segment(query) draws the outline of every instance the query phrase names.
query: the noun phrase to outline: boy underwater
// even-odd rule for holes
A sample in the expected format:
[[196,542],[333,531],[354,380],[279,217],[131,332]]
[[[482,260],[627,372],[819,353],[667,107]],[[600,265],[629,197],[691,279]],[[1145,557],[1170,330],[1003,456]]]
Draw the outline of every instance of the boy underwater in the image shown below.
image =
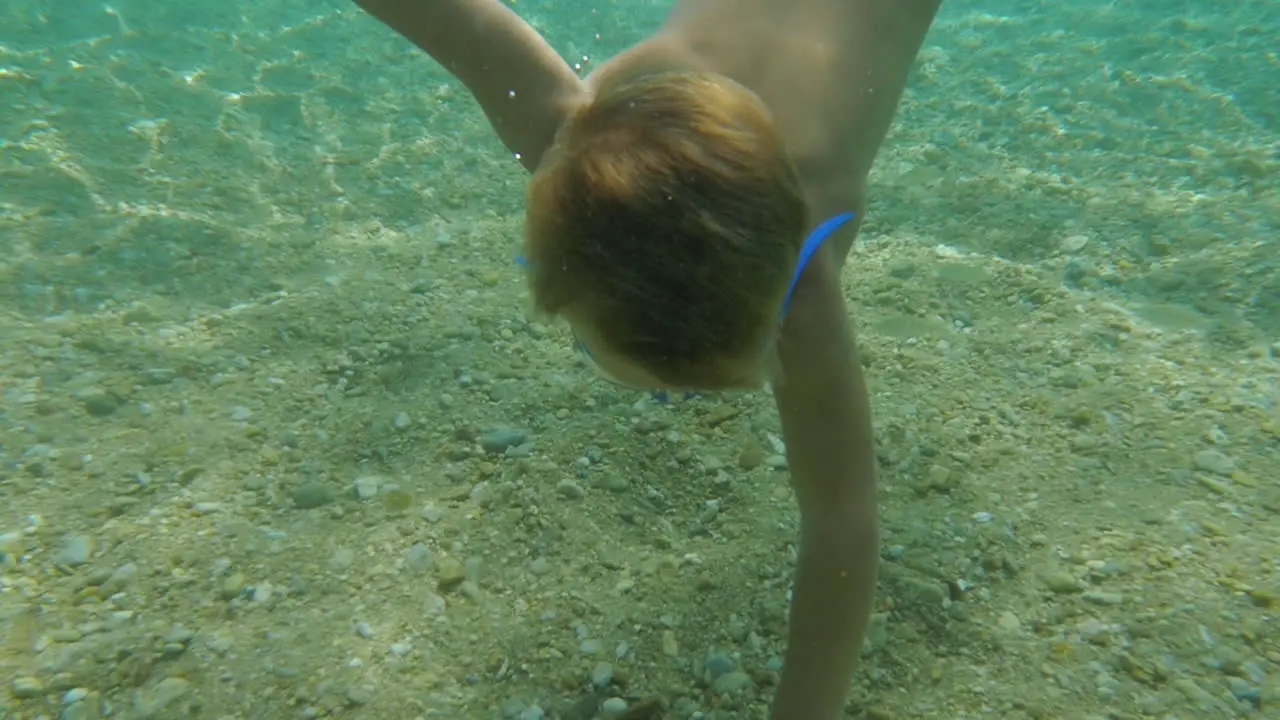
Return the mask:
[[606,375],[623,385],[654,390],[724,390],[772,384],[800,515],[800,540],[784,668],[772,709],[772,720],[834,720],[842,715],[873,602],[878,560],[875,453],[868,395],[838,275],[866,208],[865,187],[871,165],[891,123],[910,70],[942,0],[678,0],[666,23],[654,35],[612,58],[584,79],[530,26],[499,0],[355,0],[361,7],[430,55],[469,88],[507,149],[530,171],[524,253],[535,308],[568,321],[580,351]]

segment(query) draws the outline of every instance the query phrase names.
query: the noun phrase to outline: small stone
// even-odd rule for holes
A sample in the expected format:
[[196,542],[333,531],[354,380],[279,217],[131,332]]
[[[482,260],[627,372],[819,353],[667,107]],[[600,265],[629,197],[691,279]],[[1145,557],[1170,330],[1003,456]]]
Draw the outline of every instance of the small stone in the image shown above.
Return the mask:
[[1218,495],[1227,496],[1232,493],[1230,485],[1222,480],[1209,474],[1197,473],[1194,477],[1198,484],[1212,492]]
[[1090,590],[1083,593],[1082,598],[1086,601],[1097,605],[1112,606],[1124,604],[1124,597],[1122,593],[1097,590]]
[[100,587],[100,594],[106,598],[117,593],[129,586],[138,574],[138,567],[132,563],[128,563],[115,569],[107,579]]
[[240,596],[244,589],[246,580],[243,573],[236,572],[225,578],[221,584],[219,590],[219,596],[223,601],[228,601]]
[[410,427],[412,423],[411,417],[405,412],[399,412],[395,417],[393,423],[394,428],[398,430],[404,430]]
[[1048,574],[1044,578],[1045,586],[1052,592],[1060,594],[1078,593],[1083,590],[1081,583],[1073,576],[1066,572],[1059,571]]
[[537,576],[542,576],[548,574],[554,569],[549,561],[544,556],[540,556],[535,558],[530,565],[530,572]]
[[158,683],[150,692],[139,695],[135,703],[135,717],[139,720],[148,720],[155,718],[168,716],[163,712],[190,690],[190,684],[187,680],[176,677],[168,677]]
[[602,716],[607,718],[619,716],[626,712],[628,708],[627,702],[623,699],[618,697],[610,697],[601,704],[600,711]]
[[416,571],[424,571],[429,570],[434,566],[435,562],[434,557],[429,548],[423,543],[417,543],[410,548],[408,564],[410,568]]
[[911,605],[917,605],[921,607],[941,607],[948,598],[948,590],[942,583],[930,580],[919,579],[912,577],[902,578],[899,584],[898,589],[902,596],[904,603]]
[[1229,476],[1235,469],[1235,462],[1221,452],[1214,450],[1204,450],[1196,453],[1193,457],[1193,464],[1196,469],[1222,476]]
[[67,691],[63,696],[62,701],[64,705],[70,705],[81,701],[87,697],[89,693],[89,689],[78,687]]
[[328,484],[317,482],[305,482],[293,490],[292,497],[295,506],[300,509],[312,509],[321,507],[330,503],[336,498],[333,491]]
[[255,603],[262,604],[269,603],[274,593],[274,587],[268,581],[264,581],[252,587],[251,600]]
[[732,658],[724,652],[713,652],[708,655],[705,665],[705,671],[712,680],[735,670],[735,664]]
[[593,475],[593,486],[612,492],[624,492],[628,490],[630,486],[628,479],[623,474],[611,472],[606,470]]
[[437,564],[437,588],[441,591],[451,590],[462,584],[467,579],[467,572],[465,566],[458,559],[451,557],[446,557],[439,560]]
[[1087,235],[1080,234],[1076,234],[1066,237],[1061,241],[1060,246],[1063,252],[1070,253],[1077,252],[1082,249],[1089,243],[1090,239]]
[[361,706],[366,705],[373,701],[376,695],[376,691],[371,687],[360,685],[362,686],[353,686],[347,689],[345,695],[347,703],[351,706]]
[[354,488],[357,498],[362,501],[367,501],[373,498],[377,495],[380,482],[379,476],[363,476],[356,479],[354,483]]
[[614,676],[614,669],[611,663],[601,661],[597,663],[594,667],[591,674],[591,679],[593,686],[599,690],[605,689],[612,683]]
[[1021,630],[1022,624],[1020,619],[1013,612],[1006,610],[1000,614],[997,620],[997,627],[1002,631],[1006,633],[1013,634]]
[[557,484],[556,489],[559,494],[563,497],[570,500],[578,500],[583,498],[585,494],[581,486],[572,480],[568,479],[563,479]]
[[25,676],[15,678],[12,682],[11,691],[13,696],[18,699],[31,699],[39,697],[44,694],[44,687],[42,682],[38,678]]
[[58,720],[97,720],[99,713],[96,706],[93,703],[85,701],[77,701],[77,702],[66,704]]
[[673,658],[679,655],[679,646],[675,635],[672,630],[668,629],[662,632],[661,641],[661,647],[663,654]]
[[741,469],[746,470],[751,470],[763,464],[766,456],[763,447],[757,442],[752,441],[745,445],[741,450],[738,456],[738,464]]
[[734,671],[725,674],[717,678],[712,684],[712,691],[718,694],[732,694],[744,691],[750,689],[754,684],[750,676],[743,672],[739,671]]
[[884,612],[871,614],[861,650],[863,656],[875,654],[888,643],[889,635],[888,626],[889,614]]
[[163,641],[167,644],[179,644],[185,646],[189,645],[195,637],[195,632],[179,625],[174,627],[163,637]]
[[527,441],[527,432],[520,429],[505,428],[490,431],[482,434],[478,439],[479,443],[484,451],[491,454],[501,454],[512,448],[520,447]]
[[58,562],[69,567],[78,567],[87,563],[92,555],[93,545],[92,537],[84,535],[76,535],[69,538],[57,557]]
[[329,569],[336,572],[341,572],[349,569],[355,563],[355,552],[348,548],[337,548],[330,557],[328,563]]
[[113,413],[117,410],[120,404],[119,398],[114,394],[98,389],[94,389],[81,394],[79,398],[83,406],[88,414],[95,417],[104,417]]

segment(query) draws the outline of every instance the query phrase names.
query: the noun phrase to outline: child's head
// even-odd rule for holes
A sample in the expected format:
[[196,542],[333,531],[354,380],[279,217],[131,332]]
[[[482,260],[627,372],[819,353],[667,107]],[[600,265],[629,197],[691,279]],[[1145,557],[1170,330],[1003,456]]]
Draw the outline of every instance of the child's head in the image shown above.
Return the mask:
[[809,219],[795,170],[762,102],[750,91],[722,76],[695,73],[663,73],[601,86],[592,100],[571,114],[535,174],[529,190],[526,247],[535,309],[567,318],[584,349],[606,372],[628,385],[705,389],[755,386],[766,378],[771,348],[779,326],[780,308],[792,277]]

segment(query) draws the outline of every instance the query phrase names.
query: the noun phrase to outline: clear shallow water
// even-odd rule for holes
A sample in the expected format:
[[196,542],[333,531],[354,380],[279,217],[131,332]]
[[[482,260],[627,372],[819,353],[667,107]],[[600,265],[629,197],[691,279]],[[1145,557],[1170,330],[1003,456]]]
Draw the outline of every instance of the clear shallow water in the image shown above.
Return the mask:
[[[184,715],[494,718],[569,703],[602,661],[582,647],[630,648],[612,663],[632,677],[630,692],[705,711],[698,662],[767,674],[774,665],[795,527],[767,396],[732,396],[656,406],[591,380],[558,328],[527,322],[515,254],[525,178],[460,88],[425,58],[349,5],[329,3],[98,4],[0,1],[0,624],[0,676],[36,681],[0,694],[0,710],[21,718],[61,714],[64,691],[139,713],[167,698]],[[870,364],[885,478],[886,565],[877,624],[885,633],[858,680],[857,704],[906,717],[1063,716],[1076,712],[1257,717],[1280,669],[1272,622],[1277,576],[1280,301],[1277,4],[953,2],[945,4],[875,171],[869,224],[845,278]],[[665,4],[521,1],[516,7],[573,60],[607,57],[660,23]],[[490,434],[518,427],[522,441],[509,456],[483,451]],[[732,704],[719,717],[752,717]]]

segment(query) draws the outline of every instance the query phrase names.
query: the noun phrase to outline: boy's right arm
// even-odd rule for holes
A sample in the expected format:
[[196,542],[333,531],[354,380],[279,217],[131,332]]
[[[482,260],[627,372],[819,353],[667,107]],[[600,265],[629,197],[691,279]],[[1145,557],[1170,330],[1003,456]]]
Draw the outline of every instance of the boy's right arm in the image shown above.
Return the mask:
[[459,79],[475,97],[502,141],[530,172],[535,169],[544,152],[550,147],[560,123],[584,92],[582,82],[570,67],[536,31],[499,0],[355,0],[363,9],[418,46]]

